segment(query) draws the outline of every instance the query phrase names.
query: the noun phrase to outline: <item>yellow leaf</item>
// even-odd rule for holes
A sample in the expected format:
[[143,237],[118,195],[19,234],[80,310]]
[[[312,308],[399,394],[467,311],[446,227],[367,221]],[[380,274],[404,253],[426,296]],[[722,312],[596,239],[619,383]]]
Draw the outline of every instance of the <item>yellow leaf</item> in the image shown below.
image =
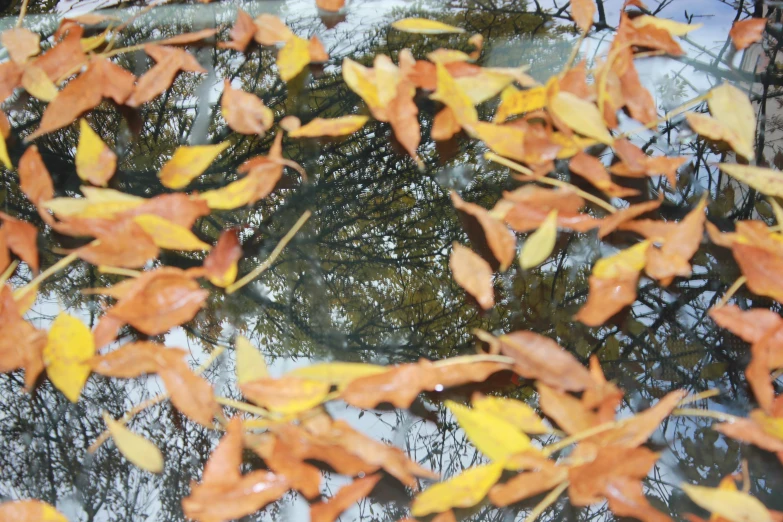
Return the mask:
[[0,503],[0,520],[10,522],[22,521],[49,522],[68,522],[67,518],[52,506],[42,501],[36,500],[14,500]]
[[503,419],[508,423],[511,424],[521,431],[532,434],[542,434],[551,432],[551,428],[547,427],[532,408],[523,402],[507,398],[491,396],[486,396],[478,398],[474,398],[472,402],[474,410],[484,412]]
[[256,347],[252,345],[248,339],[243,336],[238,336],[235,343],[236,349],[236,363],[237,383],[241,384],[263,378],[269,377],[266,363],[264,357]]
[[465,33],[464,29],[459,28],[437,21],[419,18],[406,18],[392,23],[392,27],[400,31],[419,34],[436,34]]
[[118,450],[124,455],[126,459],[138,467],[147,471],[154,473],[160,473],[163,469],[164,464],[163,457],[159,449],[152,443],[142,436],[131,431],[123,424],[113,419],[108,413],[104,412],[103,418]]
[[779,439],[783,440],[783,418],[773,417],[769,416],[762,410],[755,410],[750,413],[751,419],[762,427],[763,431]]
[[593,268],[592,275],[601,279],[609,279],[621,276],[630,272],[639,272],[646,266],[646,253],[651,243],[649,239],[637,244],[614,255],[604,258],[598,260]]
[[150,236],[158,247],[166,249],[191,251],[196,250],[211,250],[211,245],[205,243],[200,240],[189,230],[177,224],[167,220],[159,216],[151,214],[143,214],[133,218],[136,223]]
[[52,324],[48,334],[48,340],[43,352],[44,363],[46,367],[49,380],[73,403],[77,402],[83,387],[92,371],[88,362],[95,354],[95,347],[92,334],[87,326],[77,319],[64,313],[56,317]]
[[757,499],[744,492],[721,488],[713,488],[683,484],[681,488],[695,504],[731,522],[771,522],[772,518],[770,513],[764,505]]
[[4,136],[0,132],[0,161],[7,169],[12,170],[13,166],[11,160],[9,156],[6,142]]
[[92,130],[85,119],[80,119],[80,134],[75,157],[75,167],[79,178],[95,185],[105,186],[109,180],[115,173],[117,157],[101,139],[99,135]]
[[734,151],[741,156],[751,161],[755,154],[753,145],[744,141],[736,131],[719,120],[704,114],[690,112],[686,114],[686,119],[690,127],[698,134],[706,138],[717,141],[724,141],[729,144]]
[[435,484],[417,496],[412,503],[411,512],[414,517],[423,517],[433,513],[439,513],[454,508],[468,508],[476,505],[484,498],[489,490],[499,479],[503,470],[503,464],[499,462],[470,468],[458,475],[445,482]]
[[289,137],[295,138],[306,137],[334,136],[341,136],[351,134],[357,131],[367,122],[369,118],[365,116],[358,116],[354,115],[328,119],[316,118],[311,121],[307,124],[299,128],[289,132]]
[[180,189],[185,187],[194,179],[203,173],[220,153],[229,146],[230,142],[226,141],[215,145],[183,146],[178,147],[171,159],[164,164],[158,175],[163,185],[168,188],[175,189]]
[[477,75],[466,76],[453,79],[460,88],[468,97],[475,106],[495,97],[513,82],[514,78],[506,74],[495,72],[482,68]]
[[526,270],[534,267],[545,261],[549,256],[554,248],[557,236],[557,209],[553,209],[535,232],[531,234],[524,244],[521,251],[519,259],[520,266]]
[[286,41],[283,47],[279,52],[276,61],[280,76],[286,82],[297,76],[310,62],[309,42],[295,35]]
[[520,90],[512,86],[509,86],[501,92],[501,100],[493,121],[501,123],[507,119],[508,117],[540,109],[546,106],[546,88],[541,86],[525,90]]
[[442,63],[436,64],[437,72],[437,86],[436,90],[430,97],[435,100],[440,102],[452,109],[457,120],[462,126],[469,125],[478,121],[478,115],[473,103],[469,97],[459,86]]
[[58,94],[58,89],[43,69],[32,64],[27,64],[22,75],[21,82],[24,89],[32,96],[42,101],[51,102]]
[[381,104],[378,89],[374,82],[374,74],[372,70],[348,58],[344,58],[342,65],[342,72],[343,78],[348,87],[363,99],[368,106],[375,117],[380,120],[386,118],[380,118],[378,114],[385,113],[385,107]]
[[226,210],[238,208],[246,205],[255,199],[255,187],[258,181],[252,176],[248,175],[221,188],[204,192],[198,195],[198,198],[206,201],[210,209],[222,209]]
[[305,379],[323,382],[342,388],[353,380],[363,377],[380,374],[390,370],[387,367],[369,364],[360,363],[338,362],[321,363],[295,369],[285,375],[293,376]]
[[771,169],[749,165],[729,164],[719,164],[718,167],[732,177],[742,182],[768,196],[783,197],[783,172],[777,171]]
[[107,42],[107,37],[112,30],[112,27],[106,27],[108,28],[101,33],[90,37],[85,38],[81,38],[80,42],[81,44],[82,50],[85,54],[96,49],[102,45]]
[[44,207],[49,209],[61,217],[104,218],[109,219],[120,213],[142,205],[146,200],[140,197],[123,193],[113,189],[104,189],[86,186],[80,187],[86,198],[55,198],[43,203]]
[[756,125],[755,111],[746,93],[728,83],[724,84],[712,90],[708,99],[708,106],[713,117],[720,122],[736,136],[736,142],[729,142],[733,149],[750,161],[754,156]]
[[549,110],[563,123],[576,132],[585,136],[596,140],[607,145],[612,145],[613,139],[608,130],[601,114],[595,104],[584,100],[569,92],[560,91],[549,99]]
[[472,61],[471,57],[467,54],[459,50],[439,48],[431,52],[426,55],[428,60],[434,63],[442,63],[444,64],[458,62],[465,62]]
[[632,24],[637,28],[641,28],[649,25],[665,31],[674,36],[683,36],[692,31],[701,28],[704,24],[688,24],[674,21],[674,20],[660,18],[648,15],[642,15],[632,19]]
[[[445,404],[453,414],[473,445],[494,462],[499,462],[505,467],[509,458],[524,451],[537,450],[531,444],[529,437],[522,433],[512,424],[486,411],[471,409],[451,401],[446,400]],[[508,468],[515,469],[515,465]]]

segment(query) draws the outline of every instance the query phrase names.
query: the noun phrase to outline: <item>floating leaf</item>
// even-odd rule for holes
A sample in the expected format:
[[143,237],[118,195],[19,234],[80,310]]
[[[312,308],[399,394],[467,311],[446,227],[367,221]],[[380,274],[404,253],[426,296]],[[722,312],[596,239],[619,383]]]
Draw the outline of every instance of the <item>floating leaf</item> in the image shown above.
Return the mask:
[[767,168],[748,165],[722,163],[718,165],[720,169],[732,177],[746,184],[764,194],[770,196],[783,197],[783,172],[777,171]]
[[310,137],[331,136],[336,137],[351,134],[359,130],[367,122],[369,118],[365,116],[345,116],[341,117],[326,119],[320,118],[316,118],[299,128],[289,132],[289,136],[293,138]]
[[18,167],[20,187],[27,197],[37,206],[52,199],[54,194],[53,182],[38,150],[37,146],[31,145],[20,158]]
[[148,44],[144,46],[144,51],[155,60],[156,64],[140,77],[132,94],[125,104],[133,107],[137,107],[155,98],[167,90],[172,84],[177,74],[181,71],[186,72],[203,73],[207,72],[198,62],[193,55],[182,49],[169,46]]
[[509,86],[501,92],[501,99],[495,115],[494,121],[499,122],[505,121],[508,117],[544,108],[546,105],[546,88],[542,86],[524,90],[520,90],[513,86]]
[[547,491],[553,488],[567,479],[567,470],[555,467],[552,469],[547,469],[536,471],[521,473],[517,475],[505,483],[496,485],[490,490],[488,495],[491,502],[498,507],[502,507],[510,505],[532,497]]
[[594,0],[571,0],[571,14],[574,21],[582,32],[587,32],[592,26],[596,10],[596,6]]
[[494,291],[492,279],[493,272],[489,264],[471,250],[455,242],[449,263],[454,280],[472,296],[473,296],[482,308],[487,309],[494,307]]
[[411,507],[411,513],[418,518],[434,513],[439,513],[452,508],[466,508],[474,506],[482,500],[490,489],[499,479],[503,471],[503,463],[499,462],[486,465],[473,467],[466,470],[447,481],[436,484],[419,494],[414,500]]
[[42,101],[50,102],[56,98],[59,93],[58,89],[43,69],[32,64],[28,64],[25,68],[21,78],[21,85],[30,95]]
[[266,107],[261,99],[255,95],[238,89],[233,89],[230,82],[227,78],[224,82],[224,88],[221,103],[221,113],[231,129],[242,134],[254,134],[263,135],[274,124],[274,113],[270,108]]
[[77,402],[84,386],[91,372],[89,361],[95,353],[95,344],[89,328],[76,318],[65,314],[60,314],[53,320],[48,336],[48,340],[43,352],[44,362],[49,380],[73,403]]
[[0,42],[6,49],[10,58],[18,64],[25,64],[30,57],[37,55],[40,51],[40,38],[38,34],[21,27],[5,30],[0,35]]
[[276,16],[269,14],[263,14],[255,18],[256,32],[254,37],[256,41],[262,45],[271,46],[288,41],[294,36],[290,29],[284,23],[281,19]]
[[170,160],[165,163],[158,174],[158,176],[165,187],[173,189],[181,189],[185,187],[194,179],[203,173],[209,166],[229,145],[228,140],[215,145],[183,146],[178,147]]
[[742,50],[748,47],[752,44],[761,40],[764,31],[766,27],[767,20],[764,18],[751,18],[749,19],[735,22],[730,30],[729,34],[736,49]]
[[632,23],[635,27],[640,28],[647,26],[651,26],[665,31],[673,36],[684,36],[690,32],[700,28],[704,25],[702,24],[689,24],[673,21],[675,20],[666,19],[648,15],[642,15],[633,19]]
[[75,165],[78,176],[83,180],[96,185],[105,186],[114,174],[116,168],[117,156],[100,138],[84,119],[80,119],[80,134],[75,157]]
[[3,222],[3,226],[0,231],[5,237],[6,246],[23,261],[27,263],[33,271],[38,271],[39,265],[39,255],[37,245],[37,228],[31,224],[24,221],[18,220],[0,211],[0,218]]
[[241,335],[237,337],[235,344],[236,348],[236,363],[237,383],[240,385],[257,380],[269,377],[268,371],[264,357],[256,347],[252,345],[248,339]]
[[549,427],[545,425],[541,419],[532,408],[522,401],[502,397],[490,396],[483,396],[479,394],[475,394],[472,398],[471,402],[475,410],[484,412],[500,418],[513,425],[520,431],[531,434],[545,434],[551,431]]
[[719,121],[737,137],[730,145],[749,160],[753,155],[755,142],[756,124],[755,111],[746,93],[729,83],[725,83],[711,91],[708,100],[708,106],[713,117]]
[[316,4],[318,8],[327,11],[333,12],[337,12],[345,6],[345,0],[316,0]]
[[612,145],[614,141],[607,129],[602,116],[595,104],[584,100],[568,92],[560,91],[549,99],[548,107],[555,117],[574,131],[587,137],[592,138],[606,145]]
[[328,394],[330,387],[327,383],[290,376],[285,376],[279,379],[271,378],[265,378],[243,383],[240,387],[241,391],[249,400],[274,412],[285,414],[294,414],[306,411],[322,403]]
[[247,47],[252,40],[256,32],[257,28],[251,16],[243,10],[238,8],[236,20],[229,34],[231,41],[218,43],[218,47],[232,49],[237,51],[244,52]]
[[310,42],[294,35],[285,41],[285,46],[278,52],[277,65],[281,79],[287,82],[297,76],[311,61],[310,52]]
[[210,250],[211,246],[200,240],[188,229],[159,216],[151,214],[143,214],[133,218],[134,222],[140,226],[153,240],[158,247],[173,250],[184,250],[188,251],[197,250]]
[[466,32],[465,30],[437,21],[419,18],[406,18],[392,23],[392,27],[400,31],[419,34],[447,34],[454,33],[458,34]]
[[192,420],[208,428],[212,428],[214,416],[218,409],[211,384],[206,380],[192,371],[182,356],[179,350],[166,349],[159,352],[158,357],[158,374],[161,378],[171,398],[172,404],[185,415]]
[[437,87],[435,91],[430,97],[435,100],[439,101],[453,111],[453,114],[459,124],[463,126],[470,125],[478,121],[478,114],[471,99],[457,83],[444,65],[436,63]]
[[731,522],[772,522],[772,517],[769,511],[759,500],[744,492],[721,488],[712,488],[685,484],[681,484],[681,488],[695,504]]
[[[480,245],[479,250],[483,252],[482,246],[490,250],[488,259],[497,259],[496,268],[499,264],[500,271],[505,271],[511,264],[514,258],[516,247],[516,237],[501,220],[497,219],[481,206],[462,200],[456,192],[451,191],[450,195],[453,206],[461,212],[460,217],[464,227],[473,244]],[[481,233],[476,232],[474,225],[476,221],[480,225]],[[474,223],[470,218],[475,219]]]
[[113,419],[108,413],[104,412],[103,418],[112,437],[119,451],[132,463],[140,468],[153,473],[160,473],[163,469],[164,464],[163,457],[158,448],[147,439],[131,431],[123,424]]
[[528,237],[523,246],[519,258],[520,265],[524,271],[534,267],[544,262],[551,254],[556,242],[557,234],[557,217],[558,213],[557,209],[552,209],[538,229]]
[[360,378],[384,373],[390,370],[388,367],[362,363],[336,362],[330,363],[323,363],[311,365],[295,369],[290,371],[285,375],[298,377],[304,379],[319,381],[342,388],[349,384],[350,382]]
[[311,522],[334,522],[340,515],[344,511],[352,504],[369,495],[372,490],[377,484],[382,476],[377,474],[357,479],[343,487],[332,497],[326,501],[317,503],[311,507],[310,516]]
[[238,262],[243,253],[236,230],[227,230],[221,234],[215,247],[205,259],[203,266],[206,272],[207,277],[211,283],[219,287],[224,288],[233,283],[236,279],[238,271]]
[[5,502],[0,504],[0,520],[11,521],[61,522],[68,522],[67,518],[50,505],[42,501],[36,500],[19,500]]

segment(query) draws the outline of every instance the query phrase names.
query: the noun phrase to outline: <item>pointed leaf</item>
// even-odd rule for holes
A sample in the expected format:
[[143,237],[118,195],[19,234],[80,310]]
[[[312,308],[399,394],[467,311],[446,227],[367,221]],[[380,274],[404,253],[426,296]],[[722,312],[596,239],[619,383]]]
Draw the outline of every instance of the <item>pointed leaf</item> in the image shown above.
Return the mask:
[[544,221],[538,229],[528,237],[523,246],[519,258],[520,265],[524,271],[534,267],[544,262],[551,254],[556,242],[557,234],[557,218],[558,212],[556,208],[549,212],[549,213]]
[[191,251],[192,250],[210,250],[212,247],[198,239],[190,230],[156,215],[150,214],[143,214],[133,218],[134,222],[138,224],[153,240],[158,247],[166,249]]
[[359,130],[367,122],[369,118],[365,116],[344,116],[342,117],[326,119],[320,118],[316,118],[304,125],[288,133],[290,138],[331,136],[333,137],[351,134]]
[[311,380],[320,381],[342,388],[349,384],[353,380],[369,376],[377,375],[389,371],[388,367],[362,363],[338,362],[333,362],[329,363],[321,363],[298,368],[290,371],[285,375]]
[[310,54],[310,45],[308,41],[294,35],[286,41],[282,49],[278,52],[277,65],[281,79],[287,82],[297,76],[311,61]]
[[607,130],[604,120],[596,105],[580,98],[569,92],[561,91],[550,98],[548,107],[554,116],[574,131],[587,137],[592,138],[606,145],[612,145],[614,140]]
[[763,33],[765,29],[767,20],[764,18],[752,18],[746,20],[734,22],[729,34],[736,49],[742,50],[748,47],[752,44],[761,40]]
[[434,34],[465,33],[464,29],[459,28],[437,21],[419,18],[406,18],[392,23],[392,27],[400,31],[419,34]]
[[233,89],[230,82],[227,78],[224,82],[224,88],[221,100],[221,114],[231,129],[242,134],[257,134],[262,136],[274,124],[274,113],[270,108],[266,107],[261,99],[253,94],[245,92],[240,89]]
[[75,157],[76,170],[79,178],[95,185],[106,186],[107,182],[115,173],[117,158],[116,154],[102,141],[100,137],[88,124],[85,119],[80,119],[80,134]]
[[236,361],[237,383],[240,385],[253,381],[269,377],[269,375],[264,357],[256,347],[252,345],[248,339],[243,336],[238,336],[235,343],[236,349]]
[[452,253],[450,257],[449,264],[454,280],[470,294],[474,297],[482,308],[487,309],[494,307],[494,291],[492,279],[493,272],[489,264],[471,250],[455,242]]
[[131,431],[123,424],[113,419],[108,413],[104,412],[103,418],[114,441],[119,451],[132,463],[140,468],[153,473],[160,473],[163,469],[164,464],[163,457],[158,448],[148,440],[140,435]]
[[770,196],[783,197],[783,172],[777,171],[767,168],[748,165],[732,164],[720,163],[719,168],[734,178],[746,184],[764,194]]
[[185,187],[194,179],[203,173],[215,159],[229,146],[230,142],[226,141],[215,145],[183,146],[178,147],[171,159],[164,164],[158,175],[163,185],[168,188],[175,189],[181,189]]
[[78,401],[81,391],[91,372],[90,360],[95,353],[95,345],[89,328],[76,318],[65,314],[60,314],[53,322],[48,335],[48,340],[43,353],[44,361],[49,379],[73,404]]
[[415,498],[411,507],[411,513],[417,517],[423,517],[433,513],[439,513],[452,508],[466,508],[474,506],[482,500],[490,489],[499,479],[503,471],[503,462],[498,462],[487,465],[472,467],[447,481],[436,484],[421,493]]
[[773,522],[769,510],[757,499],[741,491],[733,491],[725,489],[681,484],[683,490],[694,503],[707,510],[731,522]]

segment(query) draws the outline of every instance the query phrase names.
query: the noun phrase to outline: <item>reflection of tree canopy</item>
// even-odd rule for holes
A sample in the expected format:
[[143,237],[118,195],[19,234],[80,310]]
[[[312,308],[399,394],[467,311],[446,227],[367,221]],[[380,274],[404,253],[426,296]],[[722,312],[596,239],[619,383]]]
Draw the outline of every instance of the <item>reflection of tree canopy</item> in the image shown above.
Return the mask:
[[[705,314],[738,275],[728,252],[706,245],[694,259],[694,276],[664,289],[649,280],[641,281],[637,305],[602,328],[590,329],[570,319],[586,297],[588,268],[603,251],[594,234],[561,234],[554,256],[541,268],[526,272],[516,267],[500,277],[499,306],[482,316],[451,279],[447,261],[452,241],[469,242],[447,193],[453,187],[466,199],[490,208],[504,190],[516,186],[505,171],[482,160],[483,147],[466,139],[435,146],[429,135],[435,104],[421,98],[425,173],[400,151],[387,124],[371,122],[360,131],[341,140],[284,140],[284,154],[303,165],[309,178],[301,181],[291,171],[274,194],[251,208],[216,213],[199,221],[193,231],[203,240],[213,243],[222,229],[241,226],[245,272],[260,263],[303,210],[311,209],[316,216],[260,281],[229,297],[215,291],[204,311],[185,327],[189,340],[206,349],[237,331],[245,333],[273,357],[395,362],[448,356],[473,350],[473,328],[501,331],[528,329],[553,337],[580,357],[599,356],[608,375],[630,391],[627,407],[637,411],[672,389],[724,388],[728,409],[748,402],[743,374],[747,349],[732,336],[716,328]],[[217,437],[183,420],[168,405],[147,410],[132,425],[164,450],[169,466],[159,479],[134,469],[114,451],[102,450],[86,461],[84,450],[102,430],[99,413],[104,409],[116,416],[159,391],[157,381],[128,384],[92,376],[79,404],[72,405],[45,383],[33,396],[20,395],[22,379],[16,374],[0,378],[5,395],[1,433],[2,495],[40,498],[54,503],[70,495],[88,518],[132,519],[141,513],[160,520],[181,519],[180,501],[205,461]],[[357,31],[337,26],[331,39],[343,51],[322,70],[284,84],[274,71],[274,52],[256,48],[242,57],[207,45],[193,50],[210,75],[181,74],[167,93],[133,113],[104,104],[86,117],[120,159],[111,187],[148,198],[163,191],[155,174],[178,145],[230,140],[231,147],[191,188],[204,192],[237,179],[237,167],[247,159],[268,152],[272,139],[231,134],[221,117],[213,83],[224,76],[261,97],[277,116],[296,115],[304,121],[365,111],[363,102],[343,84],[337,64],[344,54],[369,65],[377,53],[392,56],[408,46],[418,58],[438,47],[464,47],[463,39],[446,37],[423,39],[377,27]],[[540,80],[558,71],[569,50],[567,35],[516,1],[488,2],[453,0],[442,20],[485,35],[484,63],[499,66],[531,65],[531,74]],[[704,420],[674,418],[655,442],[675,454],[680,464],[657,468],[648,493],[680,509],[681,498],[670,499],[673,484],[684,478],[713,483],[735,469],[740,458],[751,458],[756,480],[753,493],[774,509],[774,483],[764,478],[780,471],[760,454],[731,442],[716,447],[716,435]],[[444,412],[429,413],[424,402],[409,413],[376,413],[378,424],[415,459],[449,477],[481,459]],[[680,144],[668,125],[646,148],[692,154],[695,159],[683,170],[681,187],[668,194],[662,217],[681,217],[692,204],[698,184],[711,193],[710,219],[728,223],[740,217],[735,207],[754,209],[756,194],[734,195],[735,186],[713,172],[714,151],[703,144]],[[46,299],[97,317],[106,300],[74,291],[119,281],[81,263],[51,279],[40,289]],[[74,125],[37,141],[60,196],[79,193],[73,155],[79,132]],[[75,241],[46,230],[11,174],[5,173],[4,209],[36,224],[42,232],[42,266],[51,265],[60,250],[75,247]],[[11,118],[16,132],[23,136],[36,127],[43,107],[31,99],[14,100]],[[191,30],[187,25],[161,27],[137,23],[121,45],[133,45]],[[550,516],[573,520],[601,519],[609,515],[604,507],[580,511],[561,502],[549,510]],[[150,61],[141,51],[120,56],[117,62],[139,75]],[[201,263],[194,255],[166,251],[159,262],[184,268]],[[505,520],[510,511],[482,507],[469,514],[476,520]],[[396,520],[406,514],[402,503],[389,502],[381,520]],[[224,388],[222,374],[234,369],[225,358],[208,376]],[[288,21],[303,36],[316,31],[314,19]],[[267,509],[258,519],[277,519],[288,499]],[[504,392],[532,401],[531,389],[507,387]],[[741,292],[738,302],[763,307],[766,301]],[[663,189],[655,181],[645,188],[654,196]],[[480,108],[484,120],[492,114],[491,101]],[[22,154],[23,145],[11,143],[14,160]],[[54,309],[42,299],[35,311]],[[192,8],[181,6],[184,21]]]

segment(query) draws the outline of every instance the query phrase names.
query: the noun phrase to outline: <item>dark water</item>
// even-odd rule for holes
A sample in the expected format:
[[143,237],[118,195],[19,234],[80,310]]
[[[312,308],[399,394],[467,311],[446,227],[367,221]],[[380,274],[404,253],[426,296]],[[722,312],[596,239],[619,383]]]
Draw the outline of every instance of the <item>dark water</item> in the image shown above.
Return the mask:
[[[421,97],[424,173],[395,145],[389,125],[372,121],[358,132],[340,140],[284,140],[284,154],[304,166],[309,180],[287,177],[270,197],[249,208],[214,213],[196,223],[194,233],[211,244],[225,227],[240,226],[244,254],[240,274],[260,264],[305,209],[314,215],[276,263],[255,283],[230,296],[215,291],[195,320],[155,340],[190,349],[193,366],[203,362],[215,345],[229,345],[239,332],[263,350],[274,374],[314,361],[335,360],[388,364],[474,353],[476,327],[499,333],[527,329],[553,338],[582,360],[597,354],[607,375],[627,391],[624,414],[641,410],[673,389],[696,392],[719,387],[722,395],[695,406],[744,415],[754,406],[742,373],[749,358],[746,344],[716,326],[706,315],[739,274],[730,252],[705,242],[694,258],[694,276],[665,288],[643,277],[635,305],[598,329],[571,320],[587,296],[587,276],[595,260],[635,241],[618,234],[603,243],[594,234],[560,233],[554,254],[541,267],[525,272],[515,265],[496,282],[497,306],[483,314],[452,280],[447,260],[453,240],[470,244],[447,194],[454,188],[467,200],[491,208],[503,191],[516,187],[507,170],[483,160],[484,146],[463,137],[436,145],[429,136],[435,105]],[[230,149],[190,186],[201,192],[237,179],[236,167],[249,158],[267,152],[273,139],[232,135],[220,115],[218,100],[223,78],[237,79],[245,90],[259,94],[279,119],[284,115],[332,117],[366,111],[364,104],[341,80],[339,64],[345,55],[368,65],[377,53],[393,56],[407,46],[418,58],[438,47],[468,48],[464,36],[423,38],[392,31],[389,22],[418,13],[408,2],[353,1],[343,21],[329,30],[308,0],[242,4],[252,15],[277,9],[299,36],[320,35],[333,57],[323,68],[311,69],[285,85],[276,74],[273,51],[256,48],[244,56],[206,44],[190,48],[209,74],[180,74],[169,92],[134,112],[121,112],[104,104],[86,118],[121,159],[110,187],[147,198],[163,192],[155,173],[178,145],[231,141]],[[23,394],[21,373],[0,376],[0,498],[38,498],[54,504],[72,520],[183,520],[180,504],[220,435],[186,421],[164,403],[137,416],[131,427],[157,444],[167,460],[164,473],[155,477],[130,465],[109,442],[92,457],[85,450],[104,428],[100,414],[104,409],[116,416],[162,390],[157,379],[111,380],[92,375],[76,406],[45,382],[31,395]],[[783,79],[770,74],[767,86],[748,83],[779,55],[775,38],[747,51],[745,58],[726,49],[726,33],[736,15],[736,2],[665,2],[659,15],[684,21],[683,8],[706,26],[689,36],[686,59],[648,59],[639,70],[663,113],[727,79],[761,94],[756,105],[767,115],[759,148],[765,162],[779,166],[781,111],[777,91]],[[658,508],[677,517],[696,510],[675,486],[682,481],[712,486],[749,459],[753,494],[771,508],[783,509],[780,466],[774,456],[730,441],[710,429],[710,419],[671,417],[651,440],[663,456],[646,483],[648,497]],[[455,0],[423,3],[426,14],[486,36],[481,65],[506,66],[530,65],[530,74],[541,81],[560,70],[576,37],[557,17],[542,16],[535,2]],[[665,195],[659,218],[680,220],[705,190],[710,194],[709,219],[726,230],[738,219],[773,219],[764,199],[721,176],[714,164],[733,155],[699,142],[676,124],[640,136],[637,142],[656,154],[689,155],[675,190],[656,179],[635,185],[649,198]],[[410,411],[356,411],[334,403],[326,409],[370,434],[405,449],[412,458],[447,477],[483,460],[444,410],[439,399],[466,396],[470,389],[423,396]],[[123,278],[104,275],[88,264],[75,263],[46,282],[28,318],[44,330],[61,309],[94,325],[106,301],[79,290],[113,284]],[[125,36],[124,46],[211,26],[231,26],[235,4],[173,6],[162,15],[142,17]],[[49,266],[77,243],[44,227],[31,204],[19,190],[16,172],[2,171],[2,210],[39,225],[42,266]],[[77,125],[36,141],[61,196],[78,194],[80,181],[74,167]],[[341,520],[394,521],[406,515],[411,493],[389,479]],[[14,131],[9,146],[15,164],[25,149],[21,139],[36,128],[44,106],[20,93],[5,104]],[[291,493],[248,520],[307,521],[307,503]],[[543,520],[613,520],[605,505],[576,510],[563,498],[544,514]],[[466,520],[521,521],[538,499],[502,510],[485,505],[457,514]],[[229,349],[206,374],[221,395],[236,397],[233,350]],[[582,49],[588,61],[611,39],[621,1],[611,0],[604,7],[606,29],[589,37]],[[536,405],[534,390],[499,380],[491,389]],[[184,268],[202,264],[198,255],[165,251],[159,263]],[[780,309],[779,305],[741,290],[732,301],[741,306]],[[147,69],[146,55],[134,53],[120,56],[118,63],[138,74]],[[30,17],[28,27],[52,27],[51,19]],[[491,119],[494,101],[479,107],[481,119]],[[325,489],[333,493],[345,480],[332,476]],[[22,286],[31,276],[22,270],[10,282]],[[122,341],[141,338],[137,332],[123,330]],[[46,12],[48,6],[32,4],[31,12]],[[779,28],[780,10],[769,15]]]

